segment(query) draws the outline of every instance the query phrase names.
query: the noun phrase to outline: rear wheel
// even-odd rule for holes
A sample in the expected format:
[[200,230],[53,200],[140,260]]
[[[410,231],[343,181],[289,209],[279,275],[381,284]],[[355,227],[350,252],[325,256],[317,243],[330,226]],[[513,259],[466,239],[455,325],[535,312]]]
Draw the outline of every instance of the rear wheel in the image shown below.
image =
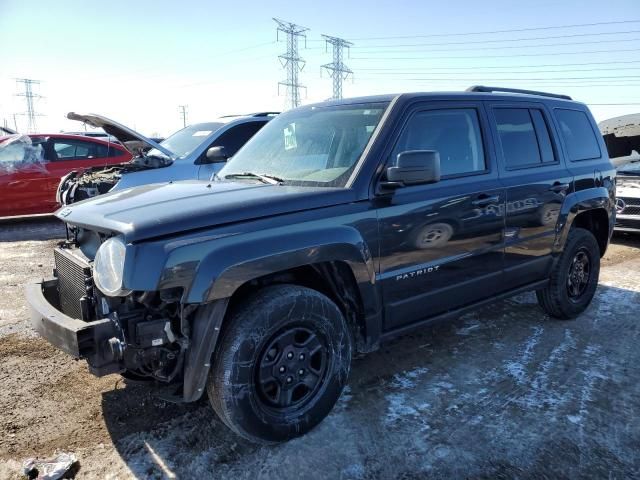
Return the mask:
[[575,228],[570,231],[564,250],[553,269],[548,286],[536,292],[538,301],[545,312],[554,317],[562,319],[574,318],[585,310],[591,302],[597,287],[600,265],[600,253],[596,239],[590,231],[580,228]]
[[216,352],[207,387],[210,401],[215,411],[226,425],[241,436],[256,442],[269,443],[284,441],[303,434],[315,427],[329,412],[339,397],[346,383],[350,367],[351,351],[351,339],[342,313],[332,301],[317,291],[293,285],[278,285],[265,288],[250,298],[233,313]]

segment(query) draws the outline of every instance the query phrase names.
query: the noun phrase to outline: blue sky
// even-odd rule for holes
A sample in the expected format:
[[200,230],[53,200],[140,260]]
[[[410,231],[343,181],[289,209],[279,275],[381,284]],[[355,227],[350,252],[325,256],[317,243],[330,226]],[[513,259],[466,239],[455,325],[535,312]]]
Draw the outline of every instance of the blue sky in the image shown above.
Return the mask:
[[[13,96],[18,91],[14,77],[41,79],[37,92],[45,97],[37,102],[40,131],[80,128],[63,117],[69,111],[102,113],[148,134],[168,134],[182,126],[177,105],[188,104],[190,122],[210,120],[218,115],[284,108],[285,98],[277,94],[277,82],[287,77],[276,56],[285,51],[285,43],[276,43],[276,26],[271,17],[278,17],[309,27],[307,48],[301,45],[300,54],[308,61],[299,78],[308,88],[302,95],[304,102],[320,101],[331,96],[331,82],[326,73],[320,76],[320,65],[332,61],[321,40],[321,33],[353,39],[354,46],[345,61],[356,74],[344,84],[345,96],[407,91],[460,90],[478,83],[541,89],[566,93],[591,105],[597,120],[640,111],[640,0],[532,1],[528,2],[452,0],[447,2],[415,1],[363,1],[285,2],[127,1],[94,2],[80,1],[0,0],[0,121],[13,125],[13,113],[24,110],[23,99]],[[605,22],[626,22],[559,28],[552,27]],[[21,128],[25,118],[17,116]],[[520,32],[482,33],[511,30]]]

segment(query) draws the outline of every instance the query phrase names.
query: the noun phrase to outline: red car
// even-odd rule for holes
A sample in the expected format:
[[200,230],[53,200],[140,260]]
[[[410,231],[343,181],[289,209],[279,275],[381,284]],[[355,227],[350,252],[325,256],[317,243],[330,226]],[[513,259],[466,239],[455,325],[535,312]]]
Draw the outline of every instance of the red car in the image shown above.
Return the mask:
[[130,160],[132,156],[122,145],[76,135],[54,134],[49,135],[39,134],[22,135],[0,136],[0,217],[51,213],[59,207],[56,198],[56,191],[61,178],[73,170],[117,164]]

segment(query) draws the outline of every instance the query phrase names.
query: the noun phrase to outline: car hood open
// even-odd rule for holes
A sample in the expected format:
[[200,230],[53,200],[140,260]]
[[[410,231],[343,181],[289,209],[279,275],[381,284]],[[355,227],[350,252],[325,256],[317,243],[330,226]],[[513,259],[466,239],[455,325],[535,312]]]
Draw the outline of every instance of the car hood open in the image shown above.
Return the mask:
[[74,112],[68,112],[67,118],[73,120],[80,121],[96,128],[101,128],[106,132],[119,140],[125,148],[135,155],[137,152],[126,144],[129,142],[141,142],[148,146],[156,149],[169,157],[170,159],[175,160],[176,156],[174,153],[152,140],[129,128],[119,123],[100,115],[94,114],[78,114]]
[[182,181],[163,184],[153,184],[112,192],[62,208],[55,213],[57,217],[68,223],[93,230],[121,233],[127,242],[135,242],[152,238],[254,219],[351,202],[355,201],[355,194],[351,189],[258,184],[251,182],[223,182]]

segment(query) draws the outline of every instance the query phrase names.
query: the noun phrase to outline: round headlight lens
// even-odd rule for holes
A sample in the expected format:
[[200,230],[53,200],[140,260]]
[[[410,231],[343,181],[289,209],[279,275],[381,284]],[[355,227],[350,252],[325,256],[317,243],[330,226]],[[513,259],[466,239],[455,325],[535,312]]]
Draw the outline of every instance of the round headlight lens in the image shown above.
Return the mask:
[[94,261],[94,270],[93,274],[95,283],[98,289],[108,296],[120,296],[128,294],[128,291],[124,290],[122,285],[123,279],[126,246],[120,237],[112,237],[104,242],[99,248],[96,253]]

